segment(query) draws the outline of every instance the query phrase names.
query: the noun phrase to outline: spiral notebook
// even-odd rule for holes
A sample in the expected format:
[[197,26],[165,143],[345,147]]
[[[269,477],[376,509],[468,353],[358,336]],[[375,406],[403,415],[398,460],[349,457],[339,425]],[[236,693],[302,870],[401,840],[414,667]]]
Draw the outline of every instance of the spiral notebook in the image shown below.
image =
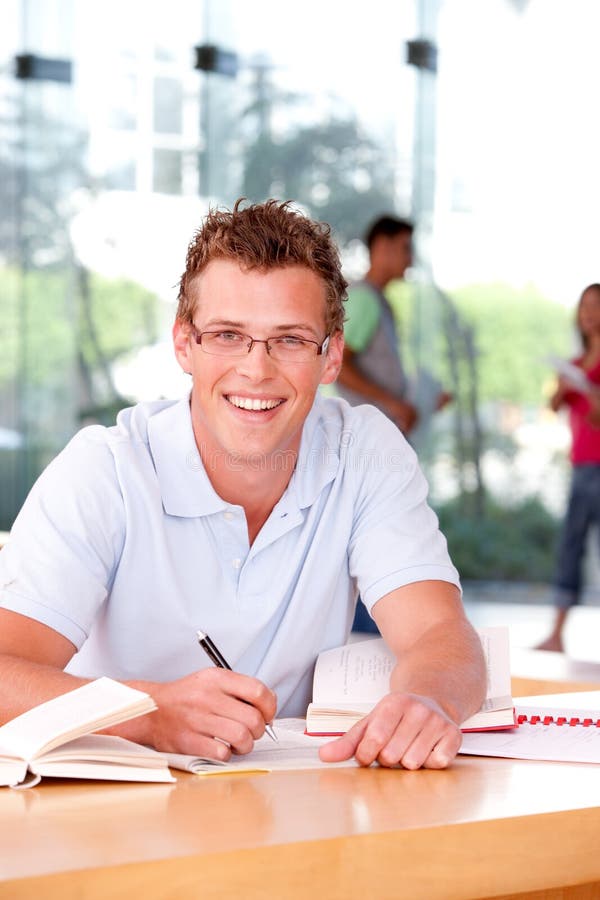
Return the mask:
[[485,756],[571,762],[600,763],[600,690],[515,698],[516,728],[495,732],[464,733],[460,753]]

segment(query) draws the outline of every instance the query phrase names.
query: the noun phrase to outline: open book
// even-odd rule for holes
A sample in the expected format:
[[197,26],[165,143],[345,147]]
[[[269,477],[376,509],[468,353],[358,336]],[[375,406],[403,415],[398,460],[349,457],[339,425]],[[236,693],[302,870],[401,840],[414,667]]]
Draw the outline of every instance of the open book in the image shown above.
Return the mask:
[[[317,659],[313,681],[313,699],[307,708],[306,728],[309,735],[334,735],[344,733],[368,713],[389,690],[389,679],[395,663],[395,657],[381,638],[353,643],[322,652]],[[511,692],[508,629],[503,626],[478,629],[487,666],[487,694],[480,711],[461,724],[462,730],[510,728],[515,724]]]
[[226,762],[200,757],[168,753],[168,762],[171,767],[203,775],[216,775],[230,772],[259,773],[275,771],[339,767],[355,767],[359,764],[352,758],[338,763],[325,763],[320,760],[318,753],[320,746],[328,742],[331,738],[307,736],[305,732],[305,720],[301,718],[282,718],[274,720],[273,727],[277,736],[276,744],[266,734],[256,742],[251,752],[245,755],[233,756]]
[[464,735],[460,753],[487,756],[554,761],[600,763],[600,691],[583,691],[569,693],[515,698],[516,727],[507,731]]
[[43,776],[153,782],[171,782],[175,780],[169,771],[166,756],[117,736],[91,734],[97,731],[149,712],[157,707],[149,695],[108,678],[103,677],[50,700],[31,709],[0,727],[0,786],[34,786]]

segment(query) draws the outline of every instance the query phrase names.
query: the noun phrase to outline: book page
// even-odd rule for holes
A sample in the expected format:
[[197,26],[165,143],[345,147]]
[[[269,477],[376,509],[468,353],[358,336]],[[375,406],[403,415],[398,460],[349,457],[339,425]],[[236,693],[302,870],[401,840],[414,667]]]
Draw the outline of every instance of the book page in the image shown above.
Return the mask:
[[509,633],[507,628],[503,626],[495,626],[476,629],[481,641],[486,666],[487,680],[486,697],[481,708],[481,712],[508,708],[513,706],[510,667]]
[[600,763],[600,728],[551,724],[545,725],[524,723],[513,729],[502,731],[471,732],[464,735],[459,753],[488,756],[553,761]]
[[27,772],[27,765],[26,761],[13,759],[12,760],[0,758],[0,786],[13,786],[18,784],[25,779]]
[[[335,709],[358,704],[376,704],[389,690],[389,681],[395,662],[395,657],[382,638],[352,643],[322,652],[317,659],[313,682],[313,706]],[[484,711],[512,708],[508,629],[503,626],[476,629],[481,641],[485,660],[487,675],[486,697],[480,711]]]
[[169,765],[198,774],[207,775],[225,774],[232,771],[241,772],[268,772],[276,770],[293,770],[332,767],[350,767],[358,765],[354,759],[336,763],[324,763],[319,759],[318,750],[321,745],[328,742],[331,738],[310,737],[304,733],[305,725],[304,719],[277,719],[273,724],[278,740],[274,742],[266,735],[256,742],[253,751],[243,756],[233,756],[229,762],[216,761],[202,758],[177,754],[168,754]]
[[0,727],[0,756],[11,756],[29,760],[77,736],[113,725],[156,708],[154,701],[146,694],[111,679],[103,677],[50,700],[31,709]]
[[76,738],[57,747],[37,758],[37,761],[45,764],[58,762],[63,763],[85,761],[104,763],[111,763],[127,765],[142,765],[148,768],[164,768],[167,764],[167,755],[159,752],[152,748],[131,741],[116,735],[92,734]]
[[[540,721],[535,724],[527,721],[508,731],[498,732],[468,733],[464,735],[460,752],[481,755],[556,761],[600,763],[600,728],[594,724],[600,720],[600,691],[581,691],[570,693],[522,697],[517,699],[515,706],[516,717],[525,716],[530,720],[532,716],[540,717]],[[567,724],[572,720],[586,721],[590,724]],[[545,717],[552,717],[552,722],[543,723]],[[564,724],[556,724],[559,718],[565,719]]]
[[313,704],[337,709],[339,704],[368,703],[374,704],[389,691],[389,681],[395,662],[395,657],[382,639],[374,639],[354,643],[322,652],[317,659],[313,683]]
[[129,763],[106,761],[101,762],[84,759],[63,761],[57,760],[47,760],[43,757],[34,761],[30,766],[30,771],[41,777],[54,777],[99,780],[142,782],[175,783],[176,780],[167,766],[156,767],[137,764],[135,760]]

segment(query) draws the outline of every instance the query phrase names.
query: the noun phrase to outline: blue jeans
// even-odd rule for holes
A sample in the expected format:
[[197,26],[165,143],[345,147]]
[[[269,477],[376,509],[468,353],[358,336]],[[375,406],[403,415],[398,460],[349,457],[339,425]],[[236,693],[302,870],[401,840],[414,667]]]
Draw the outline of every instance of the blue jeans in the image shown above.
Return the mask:
[[587,536],[590,528],[594,524],[600,529],[600,464],[574,465],[566,515],[563,523],[559,542],[557,563],[554,583],[556,604],[565,609],[578,603],[582,590],[582,570]]

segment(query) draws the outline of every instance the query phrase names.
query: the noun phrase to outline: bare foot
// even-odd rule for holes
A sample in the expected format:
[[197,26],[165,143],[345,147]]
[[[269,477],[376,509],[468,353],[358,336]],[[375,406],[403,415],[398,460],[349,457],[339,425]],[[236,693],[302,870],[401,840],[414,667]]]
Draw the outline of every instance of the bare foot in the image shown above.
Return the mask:
[[534,647],[533,649],[540,650],[558,652],[564,652],[564,646],[560,635],[550,635],[547,639]]

